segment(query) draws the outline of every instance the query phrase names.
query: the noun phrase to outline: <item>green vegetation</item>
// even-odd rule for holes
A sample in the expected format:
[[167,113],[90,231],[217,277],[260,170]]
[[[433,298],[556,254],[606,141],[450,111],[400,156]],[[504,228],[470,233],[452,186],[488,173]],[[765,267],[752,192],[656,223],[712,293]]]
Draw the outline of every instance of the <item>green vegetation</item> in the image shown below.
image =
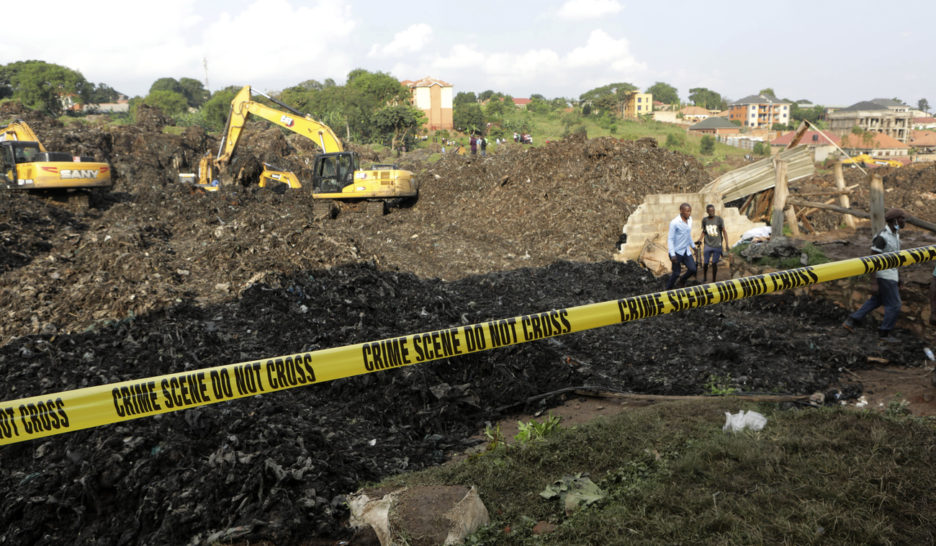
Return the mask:
[[95,101],[102,102],[116,98],[117,93],[111,88],[103,84],[95,85],[87,81],[80,72],[59,65],[33,60],[16,62],[0,66],[0,99],[9,98],[19,101],[29,108],[39,110],[54,116],[62,114],[66,108],[66,97],[79,104]]
[[518,432],[514,437],[517,442],[522,444],[544,439],[558,432],[561,418],[557,416],[549,415],[542,423],[532,419],[528,424],[518,420]]
[[663,82],[657,82],[648,88],[647,88],[646,92],[652,94],[655,101],[659,101],[666,104],[679,105],[679,99],[677,89],[671,85]]
[[[410,105],[410,91],[389,74],[356,69],[349,73],[343,86],[330,79],[322,81],[306,80],[282,91],[275,98],[331,127],[342,139],[360,144],[410,150],[452,140],[466,146],[469,132],[485,134],[490,141],[499,138],[509,140],[516,133],[532,135],[534,146],[576,135],[592,138],[608,136],[629,140],[651,137],[669,149],[694,156],[715,170],[726,168],[725,160],[730,157],[742,158],[746,152],[694,135],[687,135],[680,127],[654,122],[648,115],[639,120],[625,120],[620,117],[628,93],[638,88],[627,82],[612,83],[586,91],[576,100],[532,94],[526,108],[518,108],[509,95],[488,89],[480,93],[465,91],[457,93],[453,101],[456,131],[451,135],[439,133],[425,143],[415,138],[422,130],[425,115]],[[0,66],[0,100],[17,100],[32,108],[43,110],[58,116],[64,113],[62,96],[67,95],[77,103],[112,102],[120,96],[117,91],[104,84],[91,85],[77,71],[40,61],[25,61]],[[107,114],[108,123],[133,124],[138,106],[144,104],[157,107],[173,120],[175,127],[199,126],[216,133],[223,131],[229,112],[230,102],[241,86],[233,86],[211,93],[195,78],[162,77],[153,82],[146,96],[130,98],[130,114]],[[657,82],[646,90],[663,102],[679,103],[677,89],[664,82]],[[722,99],[718,93],[702,88],[691,89],[690,99],[700,105],[710,101],[717,107]],[[254,96],[254,101],[269,102],[266,98]],[[492,141],[488,152],[497,153]],[[80,116],[81,112],[67,112],[71,116]]]
[[723,110],[727,108],[727,101],[725,101],[719,93],[703,88],[692,88],[690,91],[689,99],[694,105],[706,108],[710,110]]
[[[504,447],[419,473],[397,476],[387,481],[394,485],[476,485],[491,517],[491,524],[468,538],[468,545],[569,544],[814,544],[930,544],[936,539],[933,489],[936,477],[931,455],[936,449],[936,431],[931,423],[902,414],[890,415],[839,408],[782,410],[772,405],[755,405],[726,396],[708,400],[666,403],[631,410],[581,426],[565,428],[540,441]],[[600,489],[604,497],[567,515],[560,504],[540,495],[551,485],[567,477],[587,475]],[[764,431],[729,434],[722,431],[725,413],[742,409],[759,411],[769,419]],[[555,531],[535,536],[531,528],[541,520],[555,525]]]
[[733,394],[739,391],[737,388],[731,387],[731,377],[727,375],[721,376],[710,375],[705,385],[706,390],[709,394],[717,396],[723,396]]

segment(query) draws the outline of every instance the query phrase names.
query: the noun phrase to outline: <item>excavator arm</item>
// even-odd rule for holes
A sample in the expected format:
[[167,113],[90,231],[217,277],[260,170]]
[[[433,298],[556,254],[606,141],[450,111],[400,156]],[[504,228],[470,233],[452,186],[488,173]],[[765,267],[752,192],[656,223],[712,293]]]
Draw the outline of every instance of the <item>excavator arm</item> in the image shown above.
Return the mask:
[[25,121],[18,119],[4,127],[0,128],[0,141],[24,141],[35,142],[38,144],[40,152],[46,152],[47,150],[39,140],[36,134]]
[[237,145],[249,115],[258,116],[274,124],[306,137],[318,144],[324,153],[343,152],[343,146],[331,128],[323,124],[277,100],[257,92],[289,111],[287,113],[251,100],[252,91],[250,86],[244,86],[232,101],[230,112],[224,134],[215,163],[220,167],[229,161]]

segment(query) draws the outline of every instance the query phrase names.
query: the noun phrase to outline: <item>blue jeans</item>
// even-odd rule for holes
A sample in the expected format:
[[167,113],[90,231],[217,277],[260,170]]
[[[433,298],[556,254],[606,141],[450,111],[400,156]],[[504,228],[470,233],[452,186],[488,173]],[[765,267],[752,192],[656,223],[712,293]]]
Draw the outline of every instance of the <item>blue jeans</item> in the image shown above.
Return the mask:
[[[693,257],[691,253],[684,255],[676,255],[674,260],[671,257],[672,263],[672,273],[666,287],[667,290],[673,289],[677,281],[684,282],[691,276],[695,275],[697,268]],[[686,267],[686,272],[680,277],[681,268],[684,263]]]
[[857,310],[849,316],[853,321],[860,322],[866,315],[880,306],[884,306],[884,317],[879,327],[880,332],[888,332],[895,327],[901,306],[901,300],[897,281],[878,278],[877,281],[878,289],[878,293],[873,295]]
[[722,255],[722,247],[710,247],[706,246],[704,250],[703,257],[703,264],[708,265],[710,262],[717,265]]

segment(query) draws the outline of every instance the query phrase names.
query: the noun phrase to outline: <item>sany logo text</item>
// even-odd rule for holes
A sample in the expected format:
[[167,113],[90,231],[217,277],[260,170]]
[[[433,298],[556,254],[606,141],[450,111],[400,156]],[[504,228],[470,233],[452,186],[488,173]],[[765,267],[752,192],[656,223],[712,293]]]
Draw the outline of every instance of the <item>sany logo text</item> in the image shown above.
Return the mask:
[[92,179],[97,178],[99,171],[96,169],[62,169],[60,175],[61,179]]

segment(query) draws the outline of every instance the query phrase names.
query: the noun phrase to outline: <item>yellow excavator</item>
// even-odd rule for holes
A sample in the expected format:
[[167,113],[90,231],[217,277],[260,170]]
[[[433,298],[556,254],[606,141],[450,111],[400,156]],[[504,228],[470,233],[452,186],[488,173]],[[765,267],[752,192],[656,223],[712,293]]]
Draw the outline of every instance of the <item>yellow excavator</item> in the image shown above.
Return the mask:
[[89,205],[90,190],[112,187],[111,170],[108,164],[86,157],[73,156],[68,153],[47,151],[34,132],[24,120],[16,120],[0,129],[0,186],[9,190],[24,190],[47,193],[58,199],[63,197],[67,200],[85,206]]
[[[314,199],[322,200],[324,206],[316,206],[316,216],[332,215],[334,210],[329,203],[368,201],[367,208],[383,212],[387,201],[416,198],[418,192],[412,172],[398,169],[393,165],[375,165],[369,170],[361,170],[359,157],[353,152],[345,151],[341,142],[330,127],[271,97],[244,86],[232,100],[230,112],[216,158],[205,156],[200,160],[198,173],[180,174],[180,181],[192,183],[197,187],[209,191],[216,191],[225,179],[231,180],[231,173],[225,172],[238,143],[249,115],[257,116],[314,141],[323,151],[314,158],[312,179],[309,183]],[[264,163],[258,186],[265,187],[274,183],[286,184],[290,188],[297,189],[305,187],[295,174]],[[265,97],[287,111],[282,111],[251,99],[254,92]]]
[[875,158],[867,154],[860,154],[843,160],[842,159],[842,164],[862,164],[869,167],[874,166],[879,166],[900,167],[903,165],[900,161],[879,158]]

